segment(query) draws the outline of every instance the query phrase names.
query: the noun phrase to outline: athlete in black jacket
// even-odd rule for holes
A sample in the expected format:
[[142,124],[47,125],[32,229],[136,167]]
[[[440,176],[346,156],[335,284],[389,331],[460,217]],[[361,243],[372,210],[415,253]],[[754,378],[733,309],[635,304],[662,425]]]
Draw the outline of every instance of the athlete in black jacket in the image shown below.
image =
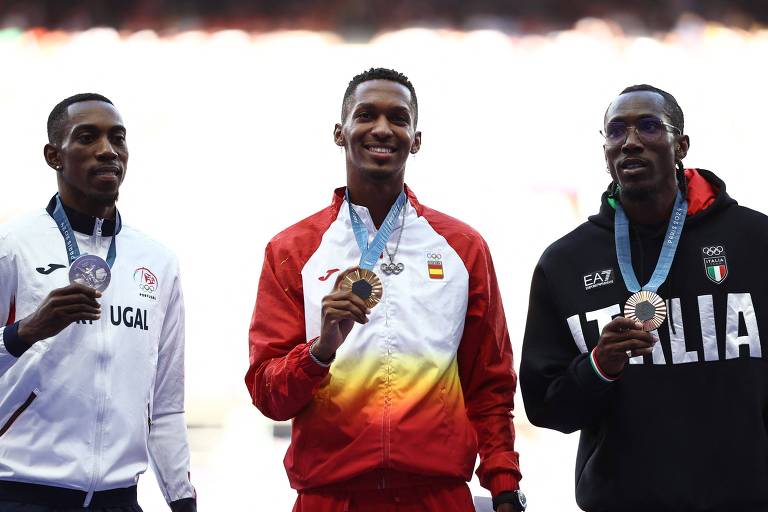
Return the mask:
[[[522,357],[520,380],[526,411],[532,424],[565,432],[582,430],[576,464],[576,500],[581,508],[590,512],[726,511],[731,512],[768,512],[768,301],[768,216],[738,205],[726,192],[725,183],[708,170],[683,169],[680,162],[688,150],[689,138],[682,134],[682,113],[672,95],[648,86],[635,86],[624,91],[606,111],[606,160],[614,182],[603,196],[599,214],[550,246],[543,254],[534,272]],[[667,320],[650,334],[622,315],[629,293],[618,264],[613,229],[617,201],[624,207],[630,223],[631,265],[641,286],[649,281],[657,264],[677,191],[685,192],[689,208],[671,269],[657,293],[666,301]]]

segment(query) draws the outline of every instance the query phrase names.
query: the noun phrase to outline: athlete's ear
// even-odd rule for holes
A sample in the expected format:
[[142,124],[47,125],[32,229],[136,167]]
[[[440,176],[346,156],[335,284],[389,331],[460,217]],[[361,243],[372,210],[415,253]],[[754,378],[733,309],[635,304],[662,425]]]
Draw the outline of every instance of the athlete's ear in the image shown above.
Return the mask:
[[335,144],[341,147],[345,146],[344,138],[342,134],[342,127],[340,123],[336,123],[334,129],[334,140]]
[[422,135],[420,131],[416,131],[414,135],[414,139],[411,145],[410,152],[412,154],[416,154],[420,149],[421,145]]
[[688,135],[680,135],[676,143],[675,154],[675,160],[680,161],[684,159],[690,147],[690,140]]
[[62,165],[61,160],[59,156],[59,151],[56,147],[49,143],[45,145],[43,150],[45,159],[47,164],[52,168],[57,171],[62,171]]

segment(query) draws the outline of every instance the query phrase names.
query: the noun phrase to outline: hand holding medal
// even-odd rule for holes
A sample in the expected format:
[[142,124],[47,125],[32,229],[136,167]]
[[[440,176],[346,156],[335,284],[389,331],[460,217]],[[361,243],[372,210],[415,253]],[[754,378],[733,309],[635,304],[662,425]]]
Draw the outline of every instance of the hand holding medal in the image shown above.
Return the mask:
[[[384,294],[382,280],[372,271],[394,229],[398,215],[403,211],[407,201],[405,192],[401,191],[370,244],[368,242],[369,233],[364,223],[352,206],[347,189],[345,196],[348,207],[350,223],[357,243],[361,253],[359,266],[347,269],[338,276],[332,293],[323,298],[321,310],[321,335],[309,350],[320,362],[331,361],[337,349],[344,341],[356,322],[363,324],[368,322],[367,313],[381,301]],[[397,275],[405,268],[401,266],[392,274]],[[390,274],[386,269],[381,268],[386,274]],[[399,235],[402,236],[403,224]],[[391,255],[389,263],[393,263]]]
[[643,330],[640,322],[622,317],[616,317],[604,327],[595,350],[595,356],[601,369],[611,376],[616,376],[621,373],[630,357],[651,354],[655,341],[648,331]]
[[20,321],[18,331],[19,337],[29,345],[56,335],[69,325],[77,321],[91,321],[100,320],[101,307],[97,300],[102,295],[100,291],[82,284],[71,284],[65,287],[52,290],[33,313]]
[[321,361],[328,361],[332,359],[337,349],[344,341],[353,327],[355,322],[362,324],[367,323],[370,310],[366,303],[371,297],[365,299],[360,296],[368,288],[355,284],[361,282],[356,276],[363,270],[358,267],[352,267],[340,273],[336,280],[334,287],[331,293],[322,299],[321,310],[321,334],[312,351],[316,358]]

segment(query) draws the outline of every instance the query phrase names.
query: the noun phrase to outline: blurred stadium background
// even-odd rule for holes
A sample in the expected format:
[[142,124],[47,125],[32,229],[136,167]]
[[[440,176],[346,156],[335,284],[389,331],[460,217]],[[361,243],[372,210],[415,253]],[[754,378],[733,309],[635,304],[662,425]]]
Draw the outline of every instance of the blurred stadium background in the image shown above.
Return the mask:
[[[487,238],[494,255],[515,351],[519,356],[532,269],[544,248],[597,210],[600,194],[608,182],[598,132],[607,103],[626,85],[648,82],[675,94],[685,113],[691,148],[686,165],[711,169],[727,181],[729,192],[742,203],[767,212],[762,188],[768,183],[762,153],[767,113],[765,60],[768,55],[768,4],[744,1],[494,1],[318,0],[252,1],[49,1],[0,1],[0,191],[0,222],[45,204],[55,189],[55,177],[42,159],[46,118],[53,105],[73,92],[102,92],[114,101],[127,123],[131,160],[119,205],[124,219],[172,247],[181,259],[187,309],[187,408],[193,459],[192,474],[202,510],[289,511],[294,499],[282,467],[287,425],[275,426],[251,406],[242,379],[248,363],[247,334],[265,243],[279,230],[328,204],[332,189],[344,183],[343,156],[331,140],[344,89],[353,75],[371,66],[394,67],[410,76],[419,96],[423,149],[408,165],[407,180],[423,202],[469,222]],[[520,398],[515,411],[524,480],[532,511],[575,511],[573,473],[576,437],[535,428],[527,422]],[[154,482],[145,477],[140,486],[141,503],[147,512],[166,510]],[[474,494],[488,495],[473,481]]]

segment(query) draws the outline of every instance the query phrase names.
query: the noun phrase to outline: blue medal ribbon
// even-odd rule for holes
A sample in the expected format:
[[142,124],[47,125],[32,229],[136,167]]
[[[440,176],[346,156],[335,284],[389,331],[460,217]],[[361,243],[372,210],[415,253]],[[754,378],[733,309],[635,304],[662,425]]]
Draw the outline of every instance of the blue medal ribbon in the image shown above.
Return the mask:
[[[58,194],[56,196],[56,206],[52,215],[64,239],[68,260],[70,265],[81,255],[75,236]],[[121,222],[119,213],[116,209],[116,221],[115,228],[108,251],[106,261],[111,269],[116,258],[116,246],[115,237],[120,228]]]
[[397,218],[407,199],[405,192],[401,192],[392,206],[376,235],[370,245],[368,245],[368,230],[359,216],[352,206],[347,189],[344,195],[349,207],[349,213],[352,226],[356,240],[361,252],[361,256],[359,264],[360,267],[367,270],[372,270],[377,262],[389,239],[394,228]]
[[615,210],[615,242],[618,262],[625,284],[630,292],[637,293],[642,289],[656,293],[658,289],[666,279],[670,270],[683,229],[688,207],[687,201],[682,194],[678,191],[669,221],[662,248],[656,267],[649,282],[641,287],[637,279],[632,266],[629,232],[629,221],[620,203],[616,201]]

